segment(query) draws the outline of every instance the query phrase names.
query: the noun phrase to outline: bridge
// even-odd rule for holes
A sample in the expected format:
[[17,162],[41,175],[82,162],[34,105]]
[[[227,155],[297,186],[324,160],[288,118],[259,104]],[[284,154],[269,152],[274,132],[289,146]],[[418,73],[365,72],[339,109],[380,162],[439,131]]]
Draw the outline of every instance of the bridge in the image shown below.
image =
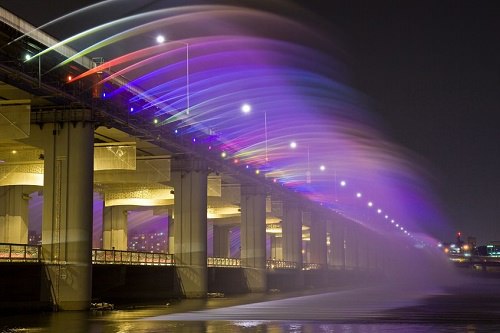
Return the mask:
[[[307,78],[314,81],[304,61],[311,51],[247,35],[239,39],[229,35],[182,36],[168,42],[159,36],[154,44],[144,45],[155,30],[188,24],[168,8],[113,22],[122,31],[104,38],[91,34],[106,30],[106,24],[61,41],[0,7],[0,130],[0,242],[3,249],[0,261],[42,264],[53,293],[45,296],[61,310],[87,310],[92,299],[93,275],[97,265],[156,265],[173,267],[181,297],[206,297],[209,290],[207,274],[210,267],[239,267],[248,292],[263,292],[270,289],[269,272],[280,268],[300,277],[307,271],[317,271],[329,277],[331,272],[352,271],[391,274],[401,256],[421,256],[426,243],[410,231],[418,226],[402,222],[406,216],[399,192],[385,187],[389,173],[411,180],[413,176],[402,169],[390,170],[406,163],[391,151],[381,151],[374,143],[377,138],[365,123],[355,129],[356,109],[347,117],[336,117],[331,125],[321,117],[311,117],[304,111],[310,101],[320,114],[327,109],[354,109],[348,89],[337,82],[325,82],[335,97],[332,101],[321,90],[312,93],[316,100],[299,100],[297,87],[281,84]],[[128,214],[147,209],[168,221],[168,253],[137,252],[128,250]],[[34,194],[42,198],[41,246],[28,245],[29,218]],[[287,23],[255,11],[232,8],[234,17],[272,20],[273,25]],[[92,36],[90,46],[74,49],[88,34]],[[362,178],[370,180],[363,190],[352,186]],[[213,15],[209,8],[198,8],[201,14]],[[183,8],[185,16],[195,15],[193,9]],[[213,8],[220,16],[229,8]],[[303,279],[297,278],[296,288],[304,287]],[[287,65],[300,68],[295,72],[288,72]],[[299,89],[315,89],[300,82]],[[261,60],[271,52],[277,58]],[[391,146],[383,141],[383,150]]]

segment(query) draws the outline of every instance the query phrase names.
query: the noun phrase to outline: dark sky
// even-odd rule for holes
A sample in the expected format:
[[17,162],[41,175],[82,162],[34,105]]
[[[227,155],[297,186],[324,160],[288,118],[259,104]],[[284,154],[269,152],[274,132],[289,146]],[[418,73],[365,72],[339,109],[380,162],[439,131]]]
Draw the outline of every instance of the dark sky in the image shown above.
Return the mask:
[[[324,1],[308,1],[310,8],[323,8],[320,12],[341,34],[352,56],[349,64],[355,75],[356,87],[372,99],[374,111],[382,117],[384,125],[384,133],[397,142],[425,158],[435,179],[435,188],[452,223],[464,236],[476,236],[479,244],[500,239],[500,5],[499,1],[423,0],[388,1],[384,0],[372,1],[368,0],[328,1],[329,9],[324,8]],[[442,241],[454,241],[453,235]]]
[[[466,236],[476,236],[480,244],[500,239],[500,3],[495,0],[417,0],[304,0],[297,2],[318,12],[327,22],[331,31],[345,43],[348,56],[346,60],[353,73],[355,87],[371,98],[373,110],[382,120],[384,133],[392,140],[422,156],[428,163],[427,167],[434,176],[434,186],[453,225]],[[66,2],[51,1],[51,12],[63,4],[76,7],[83,1]],[[47,3],[41,0],[26,0],[21,7],[25,8]],[[0,0],[0,5],[20,6],[19,0]],[[443,241],[454,241],[454,235],[445,235]]]

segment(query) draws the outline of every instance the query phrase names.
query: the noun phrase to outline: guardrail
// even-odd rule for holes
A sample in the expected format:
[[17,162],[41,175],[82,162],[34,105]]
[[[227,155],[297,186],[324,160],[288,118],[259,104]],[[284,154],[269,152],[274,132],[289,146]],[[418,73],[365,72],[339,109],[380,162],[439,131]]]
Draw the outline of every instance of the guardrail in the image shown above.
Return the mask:
[[[111,264],[134,265],[154,265],[173,266],[175,263],[173,254],[128,251],[101,249],[92,249],[92,264]],[[42,262],[41,255],[41,245],[0,243],[0,262]],[[300,269],[307,270],[322,269],[323,265],[307,263],[301,266],[295,262],[279,260],[266,260],[266,268],[270,270],[289,269]],[[207,267],[242,267],[240,258],[207,257]]]
[[92,252],[92,262],[95,264],[115,264],[138,265],[157,265],[170,266],[174,265],[174,259],[172,254],[161,253],[138,252],[115,250],[93,249]]
[[41,246],[37,245],[19,244],[4,243],[0,243],[0,261],[11,262],[40,262],[41,256]]
[[241,259],[239,258],[233,258],[213,257],[208,257],[207,260],[207,266],[212,267],[241,267]]
[[299,264],[295,262],[279,260],[271,259],[273,260],[267,260],[266,263],[266,268],[271,270],[278,269],[297,269],[299,268]]

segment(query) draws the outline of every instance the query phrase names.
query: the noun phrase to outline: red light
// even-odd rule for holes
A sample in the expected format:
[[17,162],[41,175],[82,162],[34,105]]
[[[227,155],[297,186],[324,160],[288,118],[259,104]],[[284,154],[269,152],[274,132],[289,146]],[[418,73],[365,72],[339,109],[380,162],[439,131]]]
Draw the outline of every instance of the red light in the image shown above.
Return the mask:
[[67,78],[68,82],[72,80],[72,76],[70,75],[69,74]]

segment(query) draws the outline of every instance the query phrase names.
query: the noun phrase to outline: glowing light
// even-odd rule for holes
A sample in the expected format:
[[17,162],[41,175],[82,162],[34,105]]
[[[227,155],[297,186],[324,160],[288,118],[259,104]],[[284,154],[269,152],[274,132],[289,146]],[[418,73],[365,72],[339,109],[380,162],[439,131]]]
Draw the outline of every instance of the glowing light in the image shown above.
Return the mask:
[[343,180],[341,182],[340,180],[340,185],[341,187],[345,187],[347,184],[347,182]]
[[381,209],[377,209],[377,213],[379,214],[383,212],[382,211]]
[[11,153],[13,154],[17,154],[17,150],[12,150]]
[[392,218],[391,223],[395,223],[395,220],[393,219]]
[[325,171],[326,167],[323,165],[320,166],[320,171]]
[[260,170],[256,169],[258,170],[255,170],[255,174],[258,174],[256,175],[260,174]]
[[68,82],[72,81],[72,76],[70,75],[68,75],[67,80]]
[[297,147],[297,143],[294,141],[293,140],[290,144],[290,148],[295,149]]
[[369,203],[368,201],[368,207],[372,207],[373,205],[374,204],[370,201]]
[[158,35],[156,38],[156,42],[160,44],[165,42],[165,37],[162,35]]
[[385,215],[384,218],[387,219],[388,219],[388,215]]
[[178,129],[175,129],[174,132],[176,134],[178,134]]
[[158,120],[156,117],[153,121],[154,124],[158,124]]
[[227,153],[226,152],[222,152],[221,155],[222,158],[226,158],[227,157]]
[[25,56],[25,60],[28,61],[31,59],[31,55],[30,54],[26,54]]
[[246,114],[250,113],[251,111],[251,107],[248,103],[244,103],[241,107],[241,111]]
[[361,198],[362,197],[362,193],[361,192],[357,192],[356,195],[357,198]]

